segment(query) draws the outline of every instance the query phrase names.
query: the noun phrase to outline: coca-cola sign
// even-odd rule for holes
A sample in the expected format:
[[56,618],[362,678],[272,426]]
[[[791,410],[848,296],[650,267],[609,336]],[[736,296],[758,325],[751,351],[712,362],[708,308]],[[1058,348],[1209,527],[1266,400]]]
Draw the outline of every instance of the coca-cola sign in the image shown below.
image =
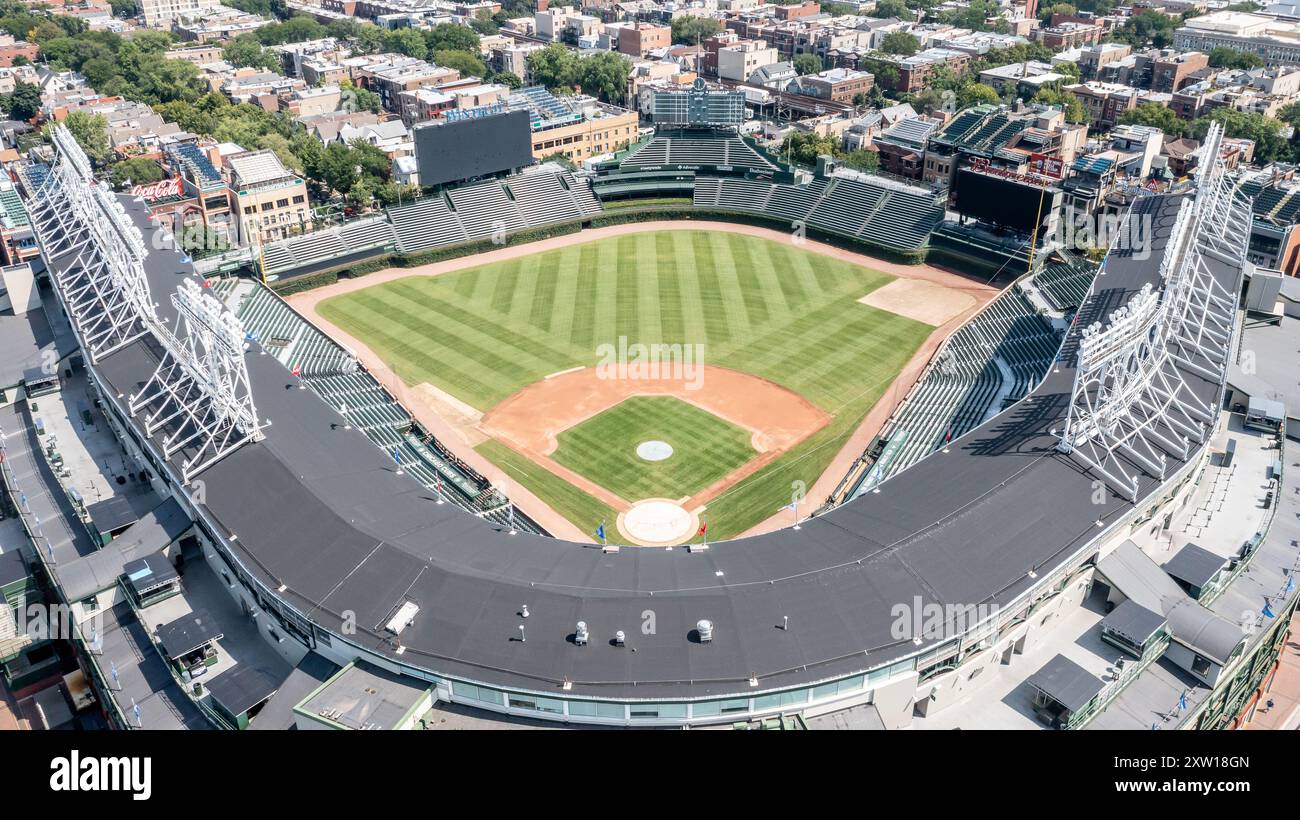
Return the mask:
[[182,195],[182,181],[180,177],[172,178],[153,183],[132,186],[131,195],[143,198],[147,203],[173,197],[178,197]]

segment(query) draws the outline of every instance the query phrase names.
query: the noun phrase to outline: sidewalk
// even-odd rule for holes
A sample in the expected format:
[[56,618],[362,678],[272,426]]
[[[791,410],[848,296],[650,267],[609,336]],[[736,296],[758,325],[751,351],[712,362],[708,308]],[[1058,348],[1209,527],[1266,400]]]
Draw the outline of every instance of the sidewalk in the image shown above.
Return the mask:
[[[1241,728],[1248,730],[1300,729],[1300,611],[1291,618],[1290,635],[1279,652],[1279,665],[1268,688],[1253,707],[1247,723]],[[1270,699],[1274,706],[1269,710],[1266,705]]]

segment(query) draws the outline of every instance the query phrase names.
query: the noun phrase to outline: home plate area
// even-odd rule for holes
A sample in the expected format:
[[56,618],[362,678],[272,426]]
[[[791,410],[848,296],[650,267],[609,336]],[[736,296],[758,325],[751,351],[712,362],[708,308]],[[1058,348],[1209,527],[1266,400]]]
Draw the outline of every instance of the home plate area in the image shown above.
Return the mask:
[[708,367],[694,388],[679,379],[601,379],[592,367],[571,371],[535,383],[506,399],[483,417],[478,428],[605,502],[617,512],[616,528],[623,543],[646,546],[666,546],[684,543],[697,534],[707,502],[824,426],[830,417],[801,396],[764,379],[724,368]]

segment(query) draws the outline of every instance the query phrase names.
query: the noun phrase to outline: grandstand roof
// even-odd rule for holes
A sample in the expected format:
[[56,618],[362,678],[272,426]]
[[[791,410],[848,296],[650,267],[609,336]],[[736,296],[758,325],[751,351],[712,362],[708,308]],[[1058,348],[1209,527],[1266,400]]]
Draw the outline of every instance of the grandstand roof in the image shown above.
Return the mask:
[[[551,692],[567,678],[575,695],[661,699],[752,692],[747,679],[758,675],[762,691],[858,672],[921,651],[892,634],[891,608],[899,601],[1004,605],[1035,584],[1033,576],[1084,550],[1102,534],[1095,520],[1116,521],[1132,507],[1117,497],[1100,509],[1091,503],[1093,478],[1056,450],[1051,428],[1061,423],[1074,374],[1067,360],[1021,403],[880,486],[881,490],[804,523],[802,528],[712,545],[706,552],[634,548],[607,555],[597,547],[519,534],[443,504],[411,477],[396,474],[392,461],[358,431],[339,428],[337,412],[310,391],[287,390],[288,372],[271,356],[248,355],[247,364],[260,415],[272,420],[263,441],[244,446],[203,473],[207,500],[200,508],[214,530],[238,537],[226,545],[248,572],[304,616],[337,633],[345,610],[354,612],[359,631],[348,639],[375,653],[394,655],[381,627],[405,599],[419,604],[419,615],[402,633],[402,663],[495,685]],[[1119,255],[1106,261],[1107,278],[1085,306],[1078,329],[1115,309],[1157,275],[1159,258],[1172,226],[1177,199],[1158,195],[1133,206],[1153,216],[1153,253],[1147,261]],[[134,390],[156,365],[158,348],[146,338],[105,357],[95,368],[111,387],[105,401]],[[175,313],[167,298],[183,268],[171,250],[157,250],[146,259],[146,272],[163,316]],[[701,617],[714,621],[716,637],[706,646],[686,638]],[[587,623],[597,639],[580,648],[568,640],[578,619]],[[515,641],[520,604],[530,607],[528,642]],[[648,637],[635,628],[648,608],[656,613],[657,633]],[[1209,401],[1218,385],[1184,374],[1197,393]],[[123,200],[138,225],[149,228],[142,205]],[[620,628],[633,637],[626,648],[605,640]],[[1240,274],[1224,268],[1214,272],[1228,282]],[[1159,483],[1147,477],[1143,497]],[[788,616],[789,630],[773,629]]]

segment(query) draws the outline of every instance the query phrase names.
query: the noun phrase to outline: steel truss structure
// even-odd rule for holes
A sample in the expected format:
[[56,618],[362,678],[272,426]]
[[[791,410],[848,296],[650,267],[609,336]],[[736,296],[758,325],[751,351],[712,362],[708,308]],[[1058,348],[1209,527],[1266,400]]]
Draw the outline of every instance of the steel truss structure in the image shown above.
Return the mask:
[[141,267],[145,253],[143,236],[110,192],[93,178],[89,161],[64,125],[54,128],[53,139],[59,158],[36,195],[30,211],[38,242],[48,262],[71,256],[71,262],[60,266],[50,265],[70,317],[79,332],[85,350],[92,364],[146,334],[154,321],[154,305]]
[[185,450],[190,452],[181,465],[182,479],[188,483],[192,477],[246,442],[262,438],[244,359],[245,332],[239,320],[217,299],[204,291],[193,279],[185,279],[171,299],[178,312],[178,334],[159,333],[165,352],[152,376],[139,393],[130,396],[128,406],[133,417],[144,411],[143,428],[151,437],[165,428],[171,431],[163,438],[164,456],[169,459]]
[[1097,322],[1082,332],[1068,415],[1057,446],[1100,475],[1113,490],[1136,502],[1141,471],[1164,481],[1168,455],[1185,462],[1194,447],[1207,441],[1215,416],[1214,404],[1198,398],[1183,377],[1192,372],[1216,384],[1224,380],[1229,359],[1237,297],[1214,277],[1208,263],[1212,259],[1238,270],[1244,267],[1251,213],[1227,176],[1219,151],[1223,129],[1213,124],[1201,151],[1205,171],[1195,198],[1182,202],[1160,267],[1162,289],[1158,292],[1148,285],[1110,316],[1106,328]]
[[146,414],[142,425],[149,436],[163,432],[162,447],[167,459],[184,453],[180,471],[185,482],[244,443],[262,438],[244,359],[245,334],[241,322],[192,278],[183,280],[171,300],[179,315],[174,332],[159,319],[143,268],[147,253],[143,234],[108,188],[94,179],[91,164],[66,127],[57,125],[52,134],[57,158],[30,207],[40,246],[89,360],[96,365],[104,357],[141,338],[152,334],[164,350],[159,364],[140,392],[128,398],[130,415]]

